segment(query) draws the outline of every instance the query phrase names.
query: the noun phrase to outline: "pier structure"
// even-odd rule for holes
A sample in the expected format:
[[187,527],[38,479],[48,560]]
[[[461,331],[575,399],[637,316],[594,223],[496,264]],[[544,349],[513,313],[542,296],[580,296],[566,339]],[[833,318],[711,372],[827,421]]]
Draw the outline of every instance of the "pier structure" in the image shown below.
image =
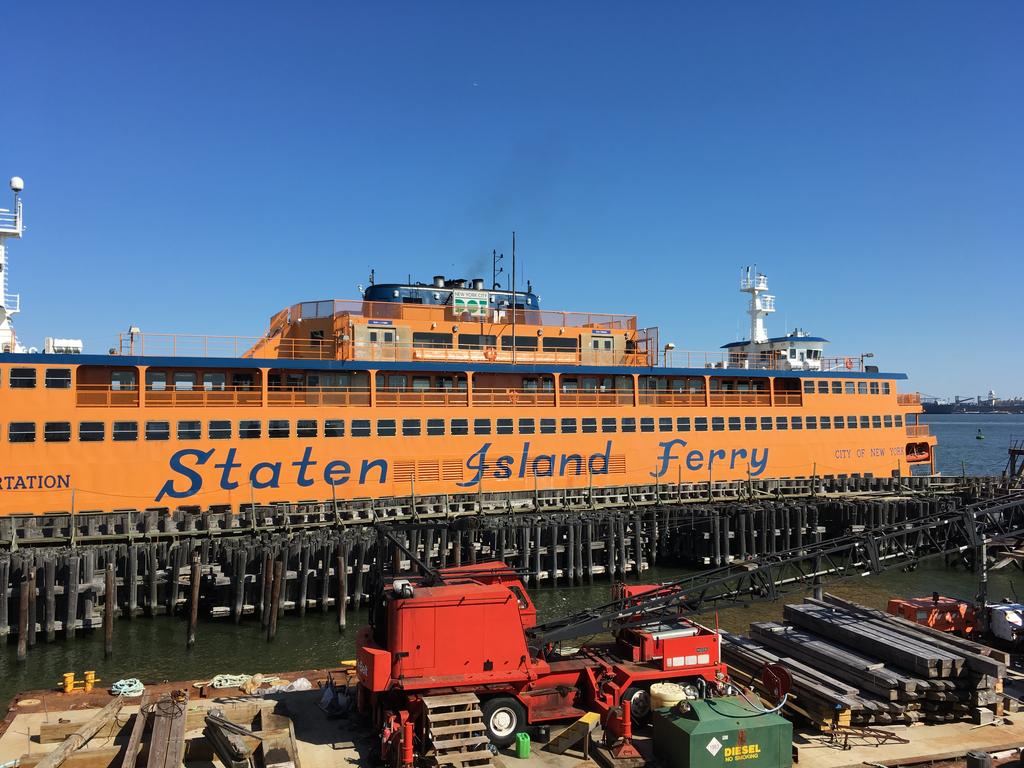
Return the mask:
[[258,617],[270,637],[276,630],[276,617],[286,614],[333,613],[344,628],[347,609],[366,600],[372,566],[382,560],[395,572],[414,573],[418,566],[398,548],[376,536],[378,524],[411,525],[399,534],[402,546],[429,567],[446,567],[499,558],[520,571],[529,587],[567,586],[636,578],[658,563],[707,568],[747,562],[863,530],[913,521],[1002,494],[994,478],[855,478],[643,486],[506,494],[318,502],[252,507],[240,515],[217,509],[146,510],[11,517],[0,520],[0,585],[6,586],[6,599],[0,600],[0,637],[16,638],[25,652],[40,639],[74,638],[82,630],[114,631],[110,618],[178,614],[188,617],[192,636],[198,619]]

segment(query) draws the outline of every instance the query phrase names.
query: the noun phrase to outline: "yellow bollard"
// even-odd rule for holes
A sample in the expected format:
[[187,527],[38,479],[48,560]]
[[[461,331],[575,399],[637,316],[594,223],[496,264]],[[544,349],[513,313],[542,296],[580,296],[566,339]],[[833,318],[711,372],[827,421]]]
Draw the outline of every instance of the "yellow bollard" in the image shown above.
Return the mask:
[[84,692],[88,693],[92,692],[94,685],[97,680],[94,671],[86,671],[84,675]]
[[74,685],[75,681],[73,672],[68,672],[63,674],[62,678],[63,682],[63,692],[66,694],[71,694],[74,690]]

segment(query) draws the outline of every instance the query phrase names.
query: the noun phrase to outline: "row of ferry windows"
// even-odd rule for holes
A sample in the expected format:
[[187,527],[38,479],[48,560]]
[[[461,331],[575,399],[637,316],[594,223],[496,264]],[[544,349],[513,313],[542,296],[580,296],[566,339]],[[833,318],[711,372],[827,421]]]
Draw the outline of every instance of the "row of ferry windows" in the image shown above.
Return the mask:
[[[544,434],[666,432],[762,430],[872,429],[903,427],[902,415],[875,415],[871,416],[815,416],[677,417],[624,417],[541,419],[526,418],[472,419],[377,419],[375,425],[372,420],[354,419],[349,422],[350,437],[421,436],[515,434],[525,435]],[[345,420],[331,419],[322,421],[300,419],[295,422],[294,436],[298,438],[343,437],[347,434]],[[32,443],[37,439],[37,425],[33,422],[9,422],[8,441],[15,443]],[[135,421],[115,421],[109,426],[112,441],[135,441],[140,439],[140,424]],[[72,435],[72,424],[68,422],[45,422],[41,438],[46,442],[70,442]],[[141,436],[150,441],[164,441],[172,438],[172,423],[167,421],[147,421],[142,424]],[[83,421],[78,424],[78,438],[82,443],[106,440],[107,424],[97,421]],[[177,421],[173,432],[180,441],[202,439],[202,421]],[[207,439],[231,439],[235,431],[235,423],[225,420],[210,420],[207,427]],[[237,421],[237,437],[241,439],[263,438],[263,422],[259,420]],[[291,421],[287,420],[267,420],[266,436],[270,438],[290,438],[293,434]]]
[[805,379],[803,387],[804,394],[876,394],[889,395],[891,391],[890,383],[886,381],[880,381],[820,380]]
[[[803,382],[803,392],[809,394],[890,394],[891,389],[889,381],[814,380],[808,379]],[[197,374],[190,372],[175,372],[170,382],[166,372],[148,371],[146,378],[147,390],[163,390],[171,386],[176,389],[190,390],[200,384]],[[35,388],[37,384],[37,368],[11,368],[9,375],[9,388]],[[66,389],[71,387],[71,370],[66,368],[46,368],[43,382],[46,388]],[[111,377],[112,389],[135,388],[135,375],[133,371],[113,371]],[[205,372],[200,385],[205,389],[224,389],[226,385],[225,373]],[[698,379],[673,381],[674,388],[696,392],[703,391],[703,379]],[[255,387],[253,374],[234,374],[232,385],[242,389]],[[666,389],[668,385],[656,386],[665,379],[656,377],[646,377],[641,380],[641,387]],[[387,385],[405,387],[406,377],[402,375],[389,375]],[[722,382],[712,377],[712,389],[733,389],[735,382]],[[429,386],[429,379],[413,377],[413,389]],[[289,374],[289,386],[302,382],[303,374]],[[597,388],[596,379],[583,379],[583,389]],[[282,384],[279,375],[272,375],[269,383],[273,386]],[[542,379],[541,388],[550,388],[554,382]],[[576,379],[568,379],[563,383],[576,385]],[[466,381],[462,380],[456,384],[464,389]],[[442,382],[441,386],[450,387],[453,382]],[[315,385],[324,384],[317,375]],[[610,379],[601,386],[612,386]],[[616,387],[632,385],[615,383]],[[526,384],[532,384],[536,389],[536,380]],[[383,378],[379,377],[378,386],[382,384]],[[747,388],[741,385],[738,389]]]

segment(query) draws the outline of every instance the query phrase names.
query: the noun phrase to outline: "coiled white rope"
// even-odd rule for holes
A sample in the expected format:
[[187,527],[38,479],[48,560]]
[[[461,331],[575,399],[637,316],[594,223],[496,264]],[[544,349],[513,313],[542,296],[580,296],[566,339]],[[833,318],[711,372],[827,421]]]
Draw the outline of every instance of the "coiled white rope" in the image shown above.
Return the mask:
[[144,684],[138,678],[129,678],[116,681],[110,688],[111,693],[115,695],[122,695],[126,697],[134,697],[141,696],[145,688]]
[[252,681],[256,677],[261,678],[258,682],[262,685],[281,681],[280,677],[263,677],[262,675],[232,674],[219,674],[207,681],[198,681],[193,684],[196,688],[207,687],[211,687],[215,689],[241,688]]

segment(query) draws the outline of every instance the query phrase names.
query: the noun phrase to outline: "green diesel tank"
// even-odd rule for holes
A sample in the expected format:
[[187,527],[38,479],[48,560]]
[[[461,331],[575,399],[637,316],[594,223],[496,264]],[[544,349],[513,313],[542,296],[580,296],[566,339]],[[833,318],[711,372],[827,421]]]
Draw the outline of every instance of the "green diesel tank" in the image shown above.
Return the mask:
[[685,701],[682,707],[655,710],[653,717],[653,745],[655,754],[665,768],[790,768],[792,763],[792,724],[781,716],[757,711],[740,697]]

